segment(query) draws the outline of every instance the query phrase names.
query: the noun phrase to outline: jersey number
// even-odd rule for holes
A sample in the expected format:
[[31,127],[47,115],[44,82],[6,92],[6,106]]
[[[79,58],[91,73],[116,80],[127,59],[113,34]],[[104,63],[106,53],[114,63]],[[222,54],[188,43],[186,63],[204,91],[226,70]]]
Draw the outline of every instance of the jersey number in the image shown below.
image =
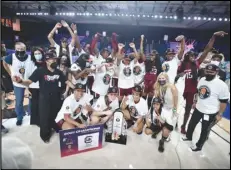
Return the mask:
[[192,75],[191,72],[187,72],[186,75],[186,79],[192,79]]

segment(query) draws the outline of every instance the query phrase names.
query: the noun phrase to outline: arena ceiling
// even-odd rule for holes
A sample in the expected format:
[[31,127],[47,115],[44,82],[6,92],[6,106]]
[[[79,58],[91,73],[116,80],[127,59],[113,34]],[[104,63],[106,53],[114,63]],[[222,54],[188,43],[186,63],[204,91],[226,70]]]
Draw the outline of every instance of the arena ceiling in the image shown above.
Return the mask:
[[[8,9],[15,14],[22,20],[27,21],[39,22],[43,21],[50,22],[56,22],[62,19],[69,22],[80,23],[116,24],[156,26],[180,28],[201,29],[212,29],[227,28],[229,31],[230,25],[230,1],[2,1],[2,9]],[[5,15],[6,11],[2,14]]]

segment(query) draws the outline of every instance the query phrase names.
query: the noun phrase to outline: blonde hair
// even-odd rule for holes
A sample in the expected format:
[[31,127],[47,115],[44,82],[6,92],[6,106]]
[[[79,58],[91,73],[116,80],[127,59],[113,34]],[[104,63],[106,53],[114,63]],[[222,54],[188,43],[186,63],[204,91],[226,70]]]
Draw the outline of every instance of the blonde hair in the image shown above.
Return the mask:
[[[154,89],[154,93],[155,97],[158,97],[162,99],[164,97],[163,95],[166,91],[170,84],[169,82],[169,78],[167,74],[168,73],[162,72],[158,75],[158,76],[156,81],[153,87]],[[166,84],[163,86],[160,85],[158,81],[161,76],[165,77],[166,81]]]

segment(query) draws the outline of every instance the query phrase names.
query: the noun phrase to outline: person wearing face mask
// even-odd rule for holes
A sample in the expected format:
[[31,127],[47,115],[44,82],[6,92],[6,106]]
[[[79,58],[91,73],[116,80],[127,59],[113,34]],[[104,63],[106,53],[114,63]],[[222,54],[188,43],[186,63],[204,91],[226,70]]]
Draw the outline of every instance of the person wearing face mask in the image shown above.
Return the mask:
[[[29,69],[34,66],[34,62],[31,60],[31,56],[27,54],[26,53],[26,48],[25,44],[21,42],[17,42],[15,45],[15,53],[6,57],[5,58],[3,64],[4,67],[11,77],[17,76],[21,78],[22,79],[28,80],[28,79],[31,75],[33,71],[32,69]],[[24,95],[26,86],[16,82],[13,82],[14,90],[14,92],[16,100],[15,111],[17,115],[17,120],[16,125],[18,126],[22,125],[23,117],[25,115],[24,106],[23,108]],[[11,66],[11,67],[9,66],[10,64]]]
[[151,107],[151,103],[153,96],[153,85],[155,84],[157,77],[161,71],[161,64],[158,52],[155,50],[154,49],[150,55],[150,58],[145,61],[145,73],[146,71],[144,78],[144,92],[143,96],[146,100],[147,97],[148,104],[149,109]]
[[166,53],[165,51],[167,61],[165,61],[162,65],[162,67],[163,71],[167,73],[169,78],[169,82],[172,84],[174,84],[175,77],[177,76],[177,70],[181,60],[184,54],[185,46],[185,39],[183,35],[181,35],[176,38],[176,41],[180,42],[180,48],[177,55],[176,55],[174,50],[172,49],[167,49]]
[[56,118],[55,120],[59,127],[63,130],[78,128],[84,128],[89,125],[93,125],[97,123],[98,119],[97,117],[92,115],[93,110],[90,103],[93,98],[93,96],[84,92],[85,88],[83,84],[77,83],[74,89],[74,93],[67,97],[64,101],[62,107],[58,113]]
[[[76,40],[76,35],[72,30],[68,24],[63,20],[61,20],[61,23],[57,23],[50,33],[49,33],[48,37],[49,43],[50,41],[51,46],[56,48],[56,52],[57,56],[59,56],[63,54],[64,54],[70,57],[70,61],[71,65],[73,63],[72,58],[72,52],[74,48]],[[68,44],[68,42],[67,38],[63,37],[61,40],[61,46],[56,43],[53,38],[54,35],[57,29],[61,28],[62,26],[66,28],[68,29],[66,30],[68,30],[70,34],[72,39],[70,44]]]
[[198,92],[196,98],[197,99],[196,103],[194,107],[195,109],[190,120],[187,131],[186,135],[187,136],[182,139],[185,141],[192,141],[192,138],[194,130],[199,121],[202,119],[202,127],[200,137],[198,141],[195,146],[191,147],[192,151],[200,151],[205,143],[206,140],[209,132],[210,132],[212,126],[222,119],[222,114],[223,114],[226,108],[227,103],[229,99],[229,90],[227,85],[221,80],[216,76],[219,70],[219,69],[216,65],[212,64],[208,64],[205,68],[205,77],[201,78],[197,86]]
[[148,115],[148,107],[146,102],[142,97],[142,89],[140,86],[136,85],[133,89],[132,94],[133,95],[125,96],[124,97],[121,104],[121,108],[124,115],[124,117],[127,122],[127,126],[128,128],[134,125],[133,127],[133,131],[138,134],[142,134],[144,125],[144,119],[146,115],[147,113]]
[[[166,120],[168,124],[174,127],[176,127],[175,124],[176,126],[178,115],[177,111],[178,101],[178,91],[174,84],[171,84],[169,81],[168,75],[166,73],[162,72],[163,73],[160,73],[155,84],[154,85],[154,97],[158,97],[159,98],[163,101],[163,105],[162,112],[165,112],[166,114]],[[169,136],[166,136],[163,138],[165,142],[167,140]],[[161,143],[162,145],[163,143],[163,139]]]
[[[29,88],[31,99],[30,98],[31,105],[28,106],[31,107],[30,123],[31,125],[35,125],[39,126],[40,122],[39,113],[39,82],[34,83],[30,84]],[[34,71],[31,72],[34,72],[37,68],[44,67],[45,67],[45,62],[44,53],[42,49],[37,47],[35,48],[34,48],[31,54],[31,59],[34,63],[35,65],[30,68]]]
[[93,111],[92,115],[97,117],[98,118],[98,122],[96,123],[106,123],[112,116],[114,111],[119,108],[118,92],[118,88],[116,87],[110,87],[108,90],[108,91],[107,95],[103,96],[100,96],[97,100],[93,106],[94,111]]
[[[222,61],[224,57],[223,54],[216,53],[218,54],[213,54],[211,60],[210,64],[213,64],[219,67],[219,71],[217,75],[217,77],[221,79],[221,80],[225,82],[226,80],[226,72],[221,69],[220,70],[221,62]],[[204,70],[206,69],[202,69],[200,73],[201,73],[200,76],[200,78],[205,77],[205,72]]]
[[101,96],[105,96],[106,95],[110,85],[111,85],[112,77],[113,76],[115,71],[114,68],[113,63],[113,59],[111,58],[107,58],[105,63],[102,63],[102,65],[97,67],[96,66],[95,73],[95,80],[92,87],[92,91],[97,95]]
[[40,136],[42,140],[46,143],[49,142],[50,138],[52,134],[52,128],[57,131],[60,130],[56,123],[55,124],[55,119],[60,108],[62,103],[61,102],[61,94],[64,89],[66,84],[74,88],[70,82],[66,80],[63,74],[60,70],[57,69],[57,60],[56,56],[52,53],[47,52],[45,56],[46,67],[40,67],[36,69],[30,77],[26,80],[23,79],[17,76],[13,77],[13,81],[23,85],[28,86],[34,82],[39,82],[39,101],[40,131]]

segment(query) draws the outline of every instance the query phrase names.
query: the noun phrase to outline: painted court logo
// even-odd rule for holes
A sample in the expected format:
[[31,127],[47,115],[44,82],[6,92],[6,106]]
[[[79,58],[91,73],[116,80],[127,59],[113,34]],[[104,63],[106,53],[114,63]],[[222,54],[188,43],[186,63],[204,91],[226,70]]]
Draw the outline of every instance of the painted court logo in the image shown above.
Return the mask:
[[207,86],[203,85],[204,86],[200,86],[199,89],[199,95],[200,99],[205,99],[209,97],[210,97],[211,93],[211,92],[209,88]]

